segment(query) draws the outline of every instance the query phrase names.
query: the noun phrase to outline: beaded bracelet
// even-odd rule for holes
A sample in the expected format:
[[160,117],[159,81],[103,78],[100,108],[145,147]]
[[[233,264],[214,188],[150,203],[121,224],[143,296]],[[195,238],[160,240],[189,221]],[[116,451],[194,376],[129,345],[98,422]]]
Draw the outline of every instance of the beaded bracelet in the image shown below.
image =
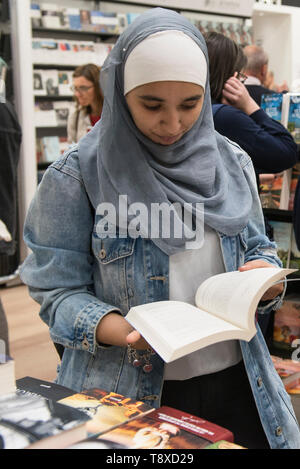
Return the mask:
[[155,354],[155,353],[152,349],[148,348],[146,351],[140,352],[135,349],[130,345],[128,345],[127,348],[127,353],[129,362],[130,364],[131,362],[134,367],[138,367],[143,366],[143,370],[146,374],[147,373],[151,372],[153,370],[153,366],[150,361],[151,356]]

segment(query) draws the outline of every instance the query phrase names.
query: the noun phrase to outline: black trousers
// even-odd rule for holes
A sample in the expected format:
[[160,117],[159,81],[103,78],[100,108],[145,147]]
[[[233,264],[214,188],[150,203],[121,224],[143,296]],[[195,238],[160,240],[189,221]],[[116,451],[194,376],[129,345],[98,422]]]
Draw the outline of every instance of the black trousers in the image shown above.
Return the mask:
[[193,378],[188,380],[180,381],[165,381],[162,394],[162,405],[173,407],[177,409],[200,417],[230,430],[234,435],[234,442],[249,449],[270,449],[269,445],[262,427],[243,362],[243,361],[237,365],[220,372]]

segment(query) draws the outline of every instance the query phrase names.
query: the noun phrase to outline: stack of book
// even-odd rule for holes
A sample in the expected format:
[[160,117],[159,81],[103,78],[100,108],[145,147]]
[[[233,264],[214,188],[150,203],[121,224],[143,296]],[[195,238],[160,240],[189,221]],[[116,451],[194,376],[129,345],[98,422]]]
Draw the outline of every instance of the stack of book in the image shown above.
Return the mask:
[[[54,410],[60,410],[68,408],[71,415],[78,416],[75,427],[86,428],[86,438],[78,439],[78,434],[65,435],[67,428],[62,427],[55,439],[49,435],[42,437],[35,441],[29,441],[30,447],[84,449],[82,448],[122,449],[246,449],[234,443],[234,437],[231,431],[201,418],[169,407],[162,407],[155,409],[140,401],[136,401],[122,395],[100,389],[91,389],[79,393],[57,384],[29,377],[25,377],[17,381],[17,392],[10,397],[7,402],[11,399],[16,401],[5,415],[8,421],[11,419],[12,409],[18,401],[23,402],[37,412],[32,413],[31,419],[35,415],[38,423],[32,425],[36,438],[41,426],[38,416],[43,412],[48,417],[44,426],[49,433],[54,424],[53,419],[63,419],[59,415],[55,417]],[[1,402],[0,405],[0,436],[3,431],[1,427]],[[22,432],[21,427],[15,426],[15,432]],[[74,442],[70,443],[72,437]],[[78,420],[80,414],[82,418]]]
[[169,407],[163,406],[156,410],[153,410],[137,418],[126,422],[109,431],[101,434],[97,438],[93,437],[75,446],[78,448],[86,448],[97,447],[97,442],[101,445],[105,444],[107,448],[112,448],[116,445],[123,448],[134,449],[162,449],[166,450],[191,449],[205,449],[222,440],[225,440],[233,446],[233,434],[228,430],[198,417]]

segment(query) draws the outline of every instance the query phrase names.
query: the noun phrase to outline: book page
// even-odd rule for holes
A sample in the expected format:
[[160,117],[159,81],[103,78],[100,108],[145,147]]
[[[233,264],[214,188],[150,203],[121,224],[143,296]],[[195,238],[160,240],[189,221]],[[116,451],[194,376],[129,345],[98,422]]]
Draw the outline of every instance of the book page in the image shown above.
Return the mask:
[[194,351],[220,341],[229,339],[244,338],[244,332],[239,328],[188,303],[177,301],[161,301],[133,307],[127,315],[126,319],[145,339],[160,356],[167,362],[174,360]]
[[210,278],[203,282],[197,291],[195,299],[196,305],[200,308],[210,312],[215,315],[244,329],[255,327],[254,319],[256,310],[259,302],[262,296],[269,287],[278,280],[282,279],[287,275],[295,271],[294,269],[284,269],[272,268],[258,268],[243,272],[235,271],[217,275]]

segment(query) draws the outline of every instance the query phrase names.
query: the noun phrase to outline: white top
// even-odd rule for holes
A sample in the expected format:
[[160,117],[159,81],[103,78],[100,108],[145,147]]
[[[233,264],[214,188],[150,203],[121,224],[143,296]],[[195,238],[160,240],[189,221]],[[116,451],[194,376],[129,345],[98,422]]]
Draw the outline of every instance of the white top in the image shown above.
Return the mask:
[[[197,289],[202,282],[208,278],[214,275],[225,272],[219,237],[215,231],[205,225],[205,237],[203,246],[199,249],[186,251],[170,256],[169,265],[169,276],[170,280],[169,295],[170,300],[184,301],[191,304],[195,305],[195,294]],[[198,376],[217,372],[239,363],[242,357],[238,340],[230,340],[211,345],[206,347],[165,365],[165,380],[183,380]]]
[[247,85],[262,85],[261,81],[256,77],[252,76],[247,76],[249,77],[245,80],[244,84]]

